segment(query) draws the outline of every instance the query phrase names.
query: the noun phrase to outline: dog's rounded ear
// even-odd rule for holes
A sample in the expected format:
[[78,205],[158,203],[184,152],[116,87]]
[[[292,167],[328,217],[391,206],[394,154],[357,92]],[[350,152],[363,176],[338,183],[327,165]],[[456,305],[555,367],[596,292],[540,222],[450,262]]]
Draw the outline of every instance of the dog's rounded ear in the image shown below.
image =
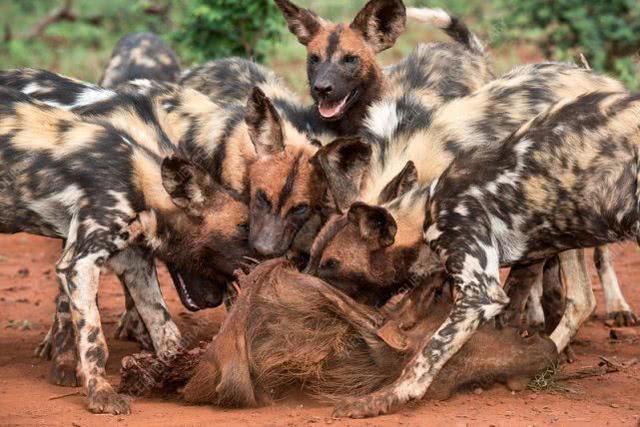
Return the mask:
[[275,3],[282,13],[287,23],[290,32],[296,36],[301,44],[307,45],[322,28],[325,24],[325,21],[313,12],[307,9],[299,7],[288,0],[275,0]]
[[314,239],[310,251],[309,261],[303,273],[314,275],[316,274],[324,251],[327,246],[339,231],[347,225],[347,217],[343,215],[334,215],[327,220]]
[[375,52],[381,52],[393,46],[400,35],[405,31],[406,23],[406,8],[401,0],[370,0],[360,11],[354,19],[349,27],[362,33],[367,42]]
[[369,165],[372,154],[371,146],[363,142],[356,137],[338,138],[322,148],[312,157],[311,162],[324,179],[339,211],[344,213],[353,201],[358,197],[362,180]]
[[377,206],[373,206],[360,202],[355,202],[350,208],[348,214],[348,218],[350,222],[358,226],[361,235],[369,244],[374,250],[390,246],[394,243],[397,230],[397,225],[395,220],[391,214],[384,208]]
[[381,192],[378,198],[378,203],[383,204],[391,201],[403,195],[413,188],[414,188],[418,181],[418,173],[413,161],[408,161],[405,166],[399,174],[387,184]]
[[284,150],[284,136],[282,124],[280,116],[271,101],[259,87],[254,87],[249,97],[246,107],[245,118],[250,138],[256,150],[258,157],[261,157],[278,153]]
[[185,210],[190,216],[199,217],[203,216],[207,198],[211,195],[215,188],[215,184],[212,178],[201,168],[189,161],[176,156],[172,156],[164,159],[162,163],[161,170],[162,184],[175,205]]

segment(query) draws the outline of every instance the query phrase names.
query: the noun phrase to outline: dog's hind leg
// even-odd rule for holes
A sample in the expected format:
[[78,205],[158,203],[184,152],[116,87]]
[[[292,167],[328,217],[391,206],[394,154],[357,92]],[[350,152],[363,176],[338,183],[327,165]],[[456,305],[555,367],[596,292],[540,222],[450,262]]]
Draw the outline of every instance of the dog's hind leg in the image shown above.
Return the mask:
[[606,307],[607,317],[615,322],[616,326],[631,326],[637,323],[637,317],[627,302],[621,290],[617,276],[613,266],[611,253],[608,246],[595,247],[594,254],[594,260],[603,289]]
[[39,355],[51,360],[51,364],[49,374],[49,381],[54,384],[64,386],[75,387],[81,384],[77,375],[78,363],[78,357],[76,345],[75,334],[71,317],[71,303],[68,295],[61,290],[56,298],[56,311],[55,318],[50,330],[42,344],[38,347]]
[[[77,374],[78,357],[74,330],[71,315],[71,309],[69,296],[65,292],[59,280],[58,282],[59,293],[56,297],[55,304],[56,309],[52,325],[46,336],[36,349],[34,354],[52,362],[51,363],[49,374],[49,381],[54,384],[63,386],[76,387],[80,384]],[[66,244],[64,240],[62,247],[63,251]]]
[[559,255],[560,261],[560,268],[562,280],[566,290],[566,302],[564,314],[556,328],[550,336],[553,342],[555,343],[559,353],[563,352],[582,324],[592,313],[595,308],[596,303],[589,274],[586,267],[584,250],[571,250],[563,252]]
[[527,324],[526,309],[534,288],[538,281],[541,288],[544,262],[538,262],[533,264],[517,264],[512,267],[506,282],[504,289],[510,300],[509,304],[496,319],[496,323],[502,326],[511,326],[518,328],[526,329],[529,325]]

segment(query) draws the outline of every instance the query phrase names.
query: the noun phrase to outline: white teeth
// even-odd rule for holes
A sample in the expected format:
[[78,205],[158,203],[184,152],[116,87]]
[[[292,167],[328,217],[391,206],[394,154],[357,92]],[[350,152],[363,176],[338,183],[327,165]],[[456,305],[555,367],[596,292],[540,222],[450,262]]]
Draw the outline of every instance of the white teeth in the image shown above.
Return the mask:
[[199,307],[191,298],[181,274],[177,274],[178,283],[181,289],[186,303],[192,306],[190,307],[193,308],[198,309]]

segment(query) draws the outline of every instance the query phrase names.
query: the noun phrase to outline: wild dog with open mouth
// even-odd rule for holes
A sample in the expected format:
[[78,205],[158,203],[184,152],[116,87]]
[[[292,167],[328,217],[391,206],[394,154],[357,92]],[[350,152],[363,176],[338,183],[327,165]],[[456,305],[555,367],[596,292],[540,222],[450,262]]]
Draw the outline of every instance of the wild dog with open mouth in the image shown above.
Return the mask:
[[[464,96],[474,91],[492,78],[481,42],[461,21],[440,9],[406,9],[401,0],[372,0],[367,3],[350,24],[334,24],[320,17],[310,10],[299,7],[287,0],[275,0],[281,10],[290,30],[307,49],[307,74],[312,97],[316,104],[309,110],[307,120],[313,128],[336,135],[355,135],[359,131],[370,105],[385,96],[386,92],[401,92],[418,86],[432,97],[434,107],[456,97]],[[404,31],[406,16],[440,27],[458,43],[432,43],[419,45],[414,52],[401,63],[384,70],[375,58],[376,54],[393,46],[396,40]],[[403,74],[410,76],[418,70],[419,79],[406,79]],[[399,74],[405,84],[398,84],[395,74]]]
[[[388,411],[390,407],[423,396],[437,373],[481,325],[498,314],[509,301],[499,282],[499,268],[517,262],[534,262],[570,249],[585,248],[631,239],[638,240],[640,225],[639,160],[640,136],[640,94],[593,92],[559,102],[526,124],[500,144],[483,147],[463,153],[430,185],[424,229],[424,239],[440,260],[454,287],[456,299],[450,316],[391,386],[364,398],[348,401],[337,409],[336,414],[342,416],[374,416]],[[558,349],[567,344],[567,337],[558,335],[556,330],[551,336]],[[567,291],[568,297],[577,290],[570,280]]]
[[[451,101],[433,114],[421,113],[419,99],[410,93],[404,94],[405,100],[383,100],[373,106],[362,134],[363,144],[372,150],[371,159],[363,159],[360,167],[346,179],[341,177],[339,167],[345,160],[336,159],[337,170],[327,168],[326,175],[336,179],[329,179],[329,187],[346,219],[327,225],[314,243],[309,269],[352,295],[357,294],[381,303],[394,292],[410,283],[418,283],[430,274],[432,266],[425,260],[421,234],[427,185],[441,173],[459,153],[489,144],[497,144],[530,118],[534,117],[553,101],[597,89],[620,91],[624,89],[620,83],[569,64],[540,64],[521,67],[490,83],[471,96]],[[576,308],[571,310],[577,326],[590,315],[595,303],[591,295],[574,302]],[[590,283],[586,271],[575,266],[576,260],[565,254],[564,270],[574,269],[572,280]],[[531,268],[514,266],[510,279],[523,281],[532,286]],[[613,295],[621,295],[617,280],[602,281],[605,288],[617,290]],[[577,329],[565,332],[571,336]],[[613,267],[609,264],[605,267],[611,272]]]
[[98,85],[107,88],[114,88],[123,83],[138,79],[145,79],[163,82],[176,82],[180,76],[181,68],[179,58],[167,43],[160,37],[152,33],[133,33],[122,38],[113,50],[112,55],[102,77]]
[[[145,109],[141,107],[147,104],[148,110],[154,109],[143,96],[154,84],[144,81],[149,84],[127,85],[126,90],[133,90],[133,94],[120,95],[114,91],[105,89],[44,70],[19,69],[0,72],[0,85],[17,89],[50,105],[73,111],[77,114],[93,119],[108,117],[113,119],[113,123],[126,131],[130,129],[131,122],[136,122],[141,130],[154,132],[157,139],[166,141],[168,138],[159,126],[153,124],[156,120],[146,120],[137,114]],[[79,383],[76,373],[77,355],[74,332],[70,319],[68,295],[62,290],[56,299],[56,313],[52,327],[43,341],[36,350],[37,355],[52,361],[49,378],[52,383],[60,385],[75,386]],[[196,272],[191,263],[181,271],[169,262],[168,268],[182,302],[189,309],[193,311],[209,307],[217,307],[222,301],[224,283],[217,277],[204,277]],[[139,342],[144,349],[153,350],[156,346],[125,287],[125,298],[127,310],[123,314],[116,329],[116,335],[122,339],[131,339]],[[160,300],[152,303],[150,309],[155,309],[155,317],[163,320],[166,316],[166,312],[159,309],[164,306],[164,301]],[[246,208],[241,205],[232,204],[238,209],[241,217]],[[157,92],[171,89],[155,84]],[[148,111],[142,115],[154,115]],[[240,223],[238,227],[244,227],[244,223]]]
[[9,233],[24,231],[67,239],[64,254],[58,266],[58,275],[66,294],[71,298],[68,306],[74,326],[80,359],[78,374],[84,379],[91,411],[121,413],[128,412],[128,404],[114,393],[103,374],[107,353],[95,301],[100,266],[107,262],[125,283],[151,335],[156,352],[164,354],[173,352],[180,344],[180,334],[171,320],[159,290],[153,262],[153,251],[128,245],[126,228],[137,213],[151,209],[156,213],[158,242],[169,241],[167,245],[156,244],[153,248],[158,256],[206,276],[218,278],[221,273],[230,276],[244,256],[252,254],[247,244],[247,207],[239,193],[223,188],[202,166],[204,162],[196,156],[190,157],[200,165],[175,157],[162,162],[163,157],[179,152],[184,155],[190,150],[161,137],[152,124],[158,120],[148,98],[139,95],[128,104],[121,99],[109,98],[117,112],[92,119],[39,103],[18,92],[3,88],[3,108],[1,124],[4,146],[1,151],[3,163],[3,195],[0,199],[2,210],[0,231]]

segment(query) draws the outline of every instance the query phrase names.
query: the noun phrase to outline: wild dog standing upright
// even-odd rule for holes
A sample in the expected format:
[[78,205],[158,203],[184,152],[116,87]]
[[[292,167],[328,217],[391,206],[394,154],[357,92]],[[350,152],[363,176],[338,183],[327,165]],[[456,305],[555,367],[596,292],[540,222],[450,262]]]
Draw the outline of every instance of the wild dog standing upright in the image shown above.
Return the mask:
[[[438,372],[451,356],[457,352],[482,323],[497,315],[508,301],[500,285],[499,268],[517,262],[534,262],[569,249],[592,247],[630,239],[638,241],[640,228],[640,94],[594,92],[559,102],[522,127],[501,144],[467,152],[458,157],[430,187],[423,236],[441,262],[455,289],[456,301],[450,316],[406,368],[394,384],[373,395],[351,401],[338,409],[338,415],[371,416],[386,412],[392,405],[422,397]],[[554,333],[550,336],[558,348],[566,346],[569,337]],[[573,289],[575,284],[568,281],[569,298],[585,289]]]
[[419,61],[404,60],[414,70],[422,68],[421,73],[428,80],[419,83],[424,87],[430,86],[434,94],[434,105],[455,97],[467,95],[487,82],[491,77],[482,46],[475,35],[460,21],[440,9],[406,9],[401,0],[371,0],[359,12],[350,24],[334,24],[320,17],[310,10],[299,7],[287,0],[275,0],[281,10],[290,30],[307,49],[307,71],[310,89],[315,104],[309,111],[309,121],[313,126],[336,135],[355,135],[359,131],[370,105],[385,96],[386,91],[407,89],[397,86],[392,75],[394,67],[384,70],[374,55],[393,46],[397,38],[404,32],[407,13],[409,17],[438,26],[446,31],[457,43],[434,43],[418,45],[417,51],[421,57]]
[[[125,282],[151,335],[156,351],[161,354],[171,353],[180,343],[180,335],[171,320],[159,290],[153,262],[153,253],[180,264],[179,268],[196,269],[206,276],[218,268],[231,274],[244,254],[251,254],[245,243],[247,230],[235,227],[246,222],[246,206],[234,192],[223,188],[200,166],[175,158],[161,166],[163,156],[175,153],[179,146],[157,132],[159,119],[170,120],[148,97],[141,96],[132,101],[135,109],[121,99],[108,99],[103,107],[110,112],[108,105],[118,110],[108,117],[83,119],[72,113],[37,103],[17,92],[3,89],[2,134],[6,135],[2,149],[4,193],[0,200],[3,209],[1,232],[25,231],[68,239],[58,270],[64,289],[70,296],[72,319],[77,337],[80,360],[79,372],[87,388],[90,409],[97,412],[120,413],[128,412],[129,404],[116,395],[103,376],[107,353],[95,301],[99,266],[107,262]],[[153,210],[158,240],[152,240],[152,249],[132,247],[128,241],[129,222],[143,210]],[[159,307],[165,316],[155,316]],[[70,175],[65,172],[70,167],[74,170]],[[191,157],[202,164],[201,157]],[[180,148],[179,152],[193,154]]]
[[[48,104],[66,109],[71,109],[80,114],[93,117],[106,113],[105,108],[97,112],[87,106],[100,107],[101,103],[109,103],[112,107],[127,110],[130,102],[137,102],[134,98],[118,96],[116,92],[43,70],[21,69],[0,72],[0,85],[14,88]],[[70,318],[68,294],[61,292],[56,299],[56,315],[50,331],[36,350],[37,354],[52,361],[49,379],[53,384],[75,386],[79,383],[76,372],[77,360],[75,339]],[[145,349],[154,350],[154,343],[125,288],[127,309],[121,318],[115,336],[137,340]],[[201,308],[205,305],[202,301],[216,299],[212,296],[204,298],[204,289],[196,292],[195,287],[205,288],[205,284],[210,283],[210,279],[205,280],[199,279],[194,284],[194,277],[170,267],[170,271],[182,300],[186,300],[185,294],[198,295],[197,301]],[[155,317],[161,319],[166,317],[166,313],[157,309]],[[165,139],[168,137],[160,130],[156,128],[157,138]],[[152,303],[151,308],[164,306],[163,300]],[[185,286],[192,286],[188,292]]]

